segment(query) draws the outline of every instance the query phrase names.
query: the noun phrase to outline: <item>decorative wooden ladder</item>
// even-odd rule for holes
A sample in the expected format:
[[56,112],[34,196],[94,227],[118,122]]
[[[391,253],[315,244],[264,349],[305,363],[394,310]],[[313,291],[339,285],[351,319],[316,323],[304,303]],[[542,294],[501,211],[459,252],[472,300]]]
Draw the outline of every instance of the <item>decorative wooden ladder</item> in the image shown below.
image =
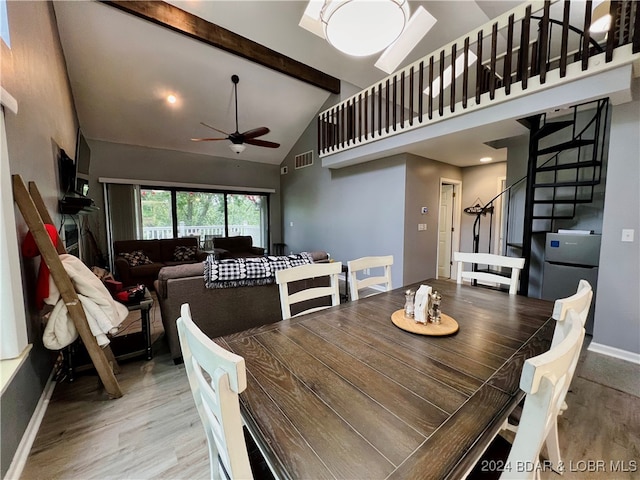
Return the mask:
[[58,255],[66,253],[64,245],[59,240],[55,248],[45,228],[45,223],[53,224],[42,198],[34,182],[30,182],[28,191],[20,175],[12,175],[14,198],[44,260],[67,308],[70,316],[87,350],[107,393],[114,398],[120,398],[123,394],[113,372],[118,372],[118,365],[109,346],[103,349],[99,346],[88,325],[85,312],[79,300],[73,285]]

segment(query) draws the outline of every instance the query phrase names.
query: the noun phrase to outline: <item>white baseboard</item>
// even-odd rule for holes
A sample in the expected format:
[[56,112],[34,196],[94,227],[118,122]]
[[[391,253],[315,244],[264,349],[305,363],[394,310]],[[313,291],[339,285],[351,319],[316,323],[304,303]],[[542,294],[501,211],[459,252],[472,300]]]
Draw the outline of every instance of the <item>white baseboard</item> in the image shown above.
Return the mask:
[[47,409],[56,384],[53,380],[54,371],[52,371],[46,383],[38,403],[23,435],[4,480],[16,480],[20,478],[30,452]]
[[613,347],[601,344],[595,343],[593,341],[588,345],[588,350],[594,352],[617,358],[637,364],[640,364],[640,354],[627,351]]

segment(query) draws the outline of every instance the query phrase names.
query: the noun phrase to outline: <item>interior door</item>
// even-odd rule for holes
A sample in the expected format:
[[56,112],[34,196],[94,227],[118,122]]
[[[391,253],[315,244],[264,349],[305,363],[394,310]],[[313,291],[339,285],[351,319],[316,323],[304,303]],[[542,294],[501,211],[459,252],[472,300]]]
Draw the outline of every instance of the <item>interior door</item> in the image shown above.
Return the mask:
[[451,250],[452,238],[454,186],[450,184],[442,184],[440,204],[438,243],[438,278],[451,278]]

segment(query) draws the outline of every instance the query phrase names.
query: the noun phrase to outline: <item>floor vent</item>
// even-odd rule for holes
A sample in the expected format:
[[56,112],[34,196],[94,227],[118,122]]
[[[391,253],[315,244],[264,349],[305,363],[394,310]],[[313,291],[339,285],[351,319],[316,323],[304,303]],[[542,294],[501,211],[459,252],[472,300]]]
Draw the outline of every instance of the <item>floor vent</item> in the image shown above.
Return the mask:
[[296,155],[295,158],[295,169],[303,168],[308,166],[313,165],[313,151],[309,151],[302,154]]

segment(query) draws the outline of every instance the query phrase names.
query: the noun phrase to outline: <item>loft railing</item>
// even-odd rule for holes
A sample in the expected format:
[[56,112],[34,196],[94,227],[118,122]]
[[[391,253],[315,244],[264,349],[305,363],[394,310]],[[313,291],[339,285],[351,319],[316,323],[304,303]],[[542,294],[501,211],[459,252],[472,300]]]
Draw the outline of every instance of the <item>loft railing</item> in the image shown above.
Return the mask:
[[317,128],[319,155],[322,157],[419,127],[471,109],[491,104],[499,90],[501,96],[508,97],[515,90],[526,91],[533,76],[540,85],[547,83],[547,73],[558,70],[559,79],[566,77],[569,65],[578,64],[578,70],[585,71],[590,67],[589,58],[602,53],[605,63],[613,62],[615,48],[629,45],[633,55],[640,52],[640,2],[629,0],[611,2],[610,11],[612,19],[608,33],[599,35],[600,42],[589,33],[593,3],[589,0],[583,3],[536,1],[517,7],[504,15],[397,72],[319,114]]

